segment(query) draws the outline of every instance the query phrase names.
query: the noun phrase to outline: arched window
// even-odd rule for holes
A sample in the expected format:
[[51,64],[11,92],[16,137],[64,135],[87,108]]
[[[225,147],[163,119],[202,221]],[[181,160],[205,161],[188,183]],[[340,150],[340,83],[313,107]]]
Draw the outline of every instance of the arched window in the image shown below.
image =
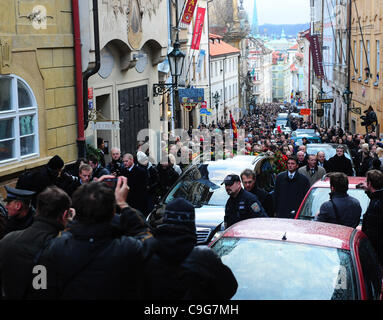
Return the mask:
[[38,111],[36,99],[30,87],[24,80],[17,76],[13,75],[0,75],[0,165],[6,163],[14,161],[20,161],[26,158],[35,157],[39,156],[38,133]]

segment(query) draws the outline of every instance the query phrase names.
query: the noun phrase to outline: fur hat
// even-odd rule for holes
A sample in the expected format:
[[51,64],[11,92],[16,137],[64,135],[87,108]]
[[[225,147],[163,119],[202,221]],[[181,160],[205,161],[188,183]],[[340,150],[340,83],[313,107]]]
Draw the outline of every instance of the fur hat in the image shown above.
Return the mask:
[[193,205],[188,201],[182,198],[176,198],[167,204],[164,214],[163,219],[163,223],[168,224],[173,224],[190,226],[195,228],[195,209]]
[[64,162],[60,156],[56,155],[54,157],[49,160],[48,164],[47,164],[50,169],[54,170],[58,170],[63,168],[64,166]]

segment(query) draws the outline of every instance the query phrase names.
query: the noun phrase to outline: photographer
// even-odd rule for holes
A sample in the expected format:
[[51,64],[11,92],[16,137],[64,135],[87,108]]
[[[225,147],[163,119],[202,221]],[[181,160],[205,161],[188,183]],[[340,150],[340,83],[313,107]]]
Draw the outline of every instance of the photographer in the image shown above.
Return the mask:
[[[139,299],[141,295],[141,287],[144,276],[144,263],[149,256],[155,242],[142,214],[130,207],[125,200],[129,191],[126,177],[119,176],[115,191],[103,183],[93,182],[81,186],[73,195],[73,206],[76,211],[76,218],[69,229],[53,240],[38,262],[49,270],[47,283],[48,288],[46,293],[50,299],[92,300]],[[111,221],[115,215],[116,205],[120,207],[121,211],[119,227],[112,225]]]
[[67,194],[56,186],[52,186],[41,192],[37,198],[37,212],[33,224],[24,230],[11,232],[0,241],[0,268],[3,298],[8,299],[23,299],[34,298],[34,295],[37,291],[31,288],[33,275],[32,270],[34,261],[46,246],[49,240],[56,237],[61,230],[63,230],[68,221],[72,219],[74,215],[74,211],[70,208],[71,204],[71,200]]

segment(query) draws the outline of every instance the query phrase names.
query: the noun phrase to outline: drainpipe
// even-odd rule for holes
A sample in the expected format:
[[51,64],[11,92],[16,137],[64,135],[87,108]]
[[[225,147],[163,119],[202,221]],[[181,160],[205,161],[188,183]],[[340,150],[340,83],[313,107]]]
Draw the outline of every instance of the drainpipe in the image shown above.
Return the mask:
[[88,120],[88,81],[89,77],[95,74],[99,71],[100,67],[100,55],[99,32],[98,9],[98,0],[93,0],[93,16],[94,32],[95,54],[95,65],[93,69],[89,69],[83,73],[83,104],[84,126],[84,130],[86,130],[88,126],[89,121]]
[[78,0],[72,0],[72,10],[74,30],[74,43],[75,65],[75,74],[76,94],[76,98],[78,130],[77,144],[78,152],[78,158],[85,157],[86,155],[85,146],[84,123],[83,97],[82,84],[82,72],[81,49],[80,22],[79,19],[79,5]]

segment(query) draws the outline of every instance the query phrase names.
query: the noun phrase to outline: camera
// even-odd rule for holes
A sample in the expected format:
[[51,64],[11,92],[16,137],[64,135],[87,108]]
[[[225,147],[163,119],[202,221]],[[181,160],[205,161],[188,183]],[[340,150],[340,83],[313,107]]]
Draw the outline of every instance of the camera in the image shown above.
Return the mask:
[[114,189],[116,188],[118,178],[108,178],[110,179],[106,179],[102,181],[104,182],[110,187]]

